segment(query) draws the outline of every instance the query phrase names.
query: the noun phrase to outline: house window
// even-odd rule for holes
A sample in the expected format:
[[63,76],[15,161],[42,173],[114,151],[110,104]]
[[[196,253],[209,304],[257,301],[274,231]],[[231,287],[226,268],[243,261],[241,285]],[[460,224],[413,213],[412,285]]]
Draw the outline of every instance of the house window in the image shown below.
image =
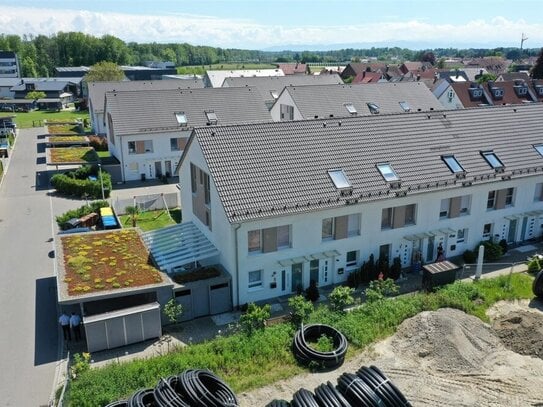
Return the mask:
[[356,236],[360,235],[360,214],[350,214],[352,215],[348,215],[347,226],[347,234],[349,237]]
[[129,141],[128,144],[128,150],[129,154],[136,154],[136,142],[134,141]]
[[457,238],[456,240],[457,244],[462,243],[464,243],[467,238],[467,233],[468,229],[458,229],[457,234]]
[[290,225],[283,225],[285,226],[281,226],[277,227],[277,248],[279,249],[290,248],[291,246],[290,229]]
[[144,149],[145,153],[150,152],[152,153],[153,151],[153,141],[151,140],[146,140],[142,143],[144,143]]
[[207,205],[211,204],[210,203],[210,179],[209,174],[206,173],[202,171],[203,175],[204,195],[204,203]]
[[294,120],[294,107],[290,105],[281,104],[280,107],[280,116],[281,120]]
[[390,182],[399,181],[399,178],[390,164],[386,163],[382,164],[377,164],[377,167],[381,174],[385,180],[385,181]]
[[441,204],[440,211],[439,215],[440,219],[449,218],[454,218],[459,216],[468,215],[470,208],[471,195],[465,195],[441,200]]
[[184,112],[176,112],[175,115],[177,121],[180,126],[187,126],[187,118]]
[[399,228],[416,224],[416,204],[407,205],[391,208],[384,208],[382,211],[382,216],[381,229],[391,229]]
[[505,206],[512,206],[513,204],[513,202],[514,188],[507,188],[505,194]]
[[180,137],[182,138],[170,138],[170,145],[171,151],[180,151],[184,150],[187,142],[187,138]]
[[491,151],[486,151],[488,152],[481,152],[481,153],[487,162],[492,168],[496,170],[503,169],[504,165],[503,164],[495,153]]
[[447,218],[448,218],[449,214],[450,203],[450,199],[448,198],[446,199],[442,199],[441,201],[441,205],[439,215],[440,219]]
[[367,105],[369,110],[371,114],[379,114],[380,110],[380,108],[378,104],[372,102],[368,102]]
[[322,220],[322,240],[329,240],[333,239],[334,234],[333,229],[333,223],[334,225],[333,219],[335,218],[326,218]]
[[355,266],[357,265],[358,257],[358,251],[350,251],[346,253],[346,266],[349,267]]
[[262,288],[263,284],[262,279],[262,270],[257,270],[253,271],[248,272],[248,286],[249,290],[256,290]]
[[248,249],[249,253],[253,253],[260,252],[262,251],[261,240],[261,230],[254,230],[248,232]]
[[348,188],[352,187],[344,172],[342,169],[336,169],[334,170],[330,170],[329,169],[328,174],[337,189],[342,189]]
[[496,198],[496,191],[489,191],[487,199],[487,209],[493,209],[495,208]]
[[130,141],[126,144],[128,144],[128,150],[129,154],[139,154],[152,153],[153,151],[153,141],[151,140],[145,140],[143,141],[139,140],[137,141]]
[[190,166],[191,182],[191,191],[192,193],[196,193],[197,191],[197,167],[193,164],[191,162]]
[[540,145],[534,145],[534,147],[538,153],[542,156],[543,156],[543,144],[538,144]]
[[535,190],[534,201],[543,201],[543,183],[540,183],[536,184]]
[[442,160],[445,162],[452,173],[463,173],[464,171],[463,167],[460,165],[456,158],[452,155],[448,155],[446,156],[442,156]]
[[483,238],[489,238],[491,234],[492,226],[492,224],[490,223],[486,224],[485,224],[483,228]]

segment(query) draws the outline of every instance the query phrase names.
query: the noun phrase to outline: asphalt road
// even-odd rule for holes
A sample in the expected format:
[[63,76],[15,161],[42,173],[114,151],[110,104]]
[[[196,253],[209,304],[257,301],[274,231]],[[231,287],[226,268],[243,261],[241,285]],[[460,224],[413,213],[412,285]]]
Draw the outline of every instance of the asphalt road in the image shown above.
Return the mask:
[[[0,406],[47,406],[52,391],[56,365],[59,359],[59,350],[56,297],[56,284],[54,276],[53,237],[51,215],[53,202],[48,193],[48,175],[46,171],[44,141],[39,135],[44,133],[44,128],[20,130],[5,178],[0,187],[0,375]],[[76,207],[73,202],[67,200],[57,206]]]

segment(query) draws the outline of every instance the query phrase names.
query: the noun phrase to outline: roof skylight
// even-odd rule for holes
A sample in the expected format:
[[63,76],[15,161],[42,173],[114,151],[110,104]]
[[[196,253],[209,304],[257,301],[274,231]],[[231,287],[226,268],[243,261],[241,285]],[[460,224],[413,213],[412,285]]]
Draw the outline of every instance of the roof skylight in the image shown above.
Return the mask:
[[217,124],[218,119],[217,118],[216,113],[212,110],[208,111],[205,111],[206,116],[209,124]]
[[382,164],[377,164],[377,167],[381,174],[385,180],[385,181],[390,182],[399,181],[400,179],[392,167],[389,163],[384,163]]
[[368,102],[367,105],[372,115],[373,114],[379,114],[380,106],[375,103],[372,102]]
[[332,170],[328,170],[328,174],[330,177],[336,188],[339,189],[351,188],[351,185],[344,172],[342,169],[336,169]]
[[187,124],[187,118],[184,112],[177,112],[176,111],[175,116],[179,125],[182,126],[186,126]]
[[538,144],[540,145],[534,145],[534,147],[538,153],[542,156],[543,156],[543,144]]
[[493,151],[487,151],[485,152],[481,152],[481,153],[490,166],[494,169],[500,169],[504,167],[504,165]]
[[356,109],[352,103],[345,103],[344,105],[347,110],[351,115],[355,115],[357,114],[357,110]]
[[447,164],[452,173],[460,173],[464,172],[464,171],[463,167],[462,167],[454,156],[455,155],[448,155],[440,157],[444,160],[443,161]]
[[404,101],[400,101],[399,103],[401,107],[404,111],[405,112],[410,112],[411,109],[408,103]]
[[271,90],[270,93],[273,98],[274,99],[278,99],[278,95],[279,96],[277,91],[275,90]]

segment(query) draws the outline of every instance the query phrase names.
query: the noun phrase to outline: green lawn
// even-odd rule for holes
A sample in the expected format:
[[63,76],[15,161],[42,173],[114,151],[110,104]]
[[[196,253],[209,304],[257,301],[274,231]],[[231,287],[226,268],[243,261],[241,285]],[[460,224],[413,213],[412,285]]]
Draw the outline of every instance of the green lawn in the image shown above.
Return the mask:
[[18,128],[29,128],[42,126],[45,120],[74,120],[79,118],[84,119],[89,117],[88,111],[68,111],[52,112],[35,110],[37,111],[10,113],[1,113],[0,117],[16,115],[15,121]]
[[[112,363],[105,367],[87,370],[72,381],[65,400],[69,406],[103,406],[113,401],[129,397],[136,389],[154,387],[160,378],[178,374],[185,369],[205,368],[211,370],[227,382],[235,392],[243,392],[308,371],[296,363],[291,350],[292,339],[295,329],[290,323],[280,323],[255,332],[251,337],[239,332],[229,336],[219,336],[206,342],[187,346],[166,355],[120,363]],[[457,282],[430,294],[421,292],[364,304],[359,308],[347,313],[334,312],[321,304],[311,315],[310,321],[332,325],[343,332],[349,341],[349,351],[346,357],[351,358],[372,344],[394,333],[401,322],[423,311],[430,311],[446,307],[455,308],[488,321],[484,312],[497,301],[534,298],[531,289],[533,277],[526,274],[514,274],[509,281],[507,276],[473,282]]]
[[96,151],[97,155],[102,159],[103,158],[107,158],[111,157],[111,153],[108,151]]
[[[180,221],[180,209],[174,209],[170,211],[170,213],[175,221],[172,220],[164,210],[143,212],[137,215],[137,226],[144,231],[147,231],[162,228],[168,226],[174,225]],[[130,215],[121,215],[120,218],[121,222],[124,227],[131,227],[132,223]]]
[[208,70],[231,70],[254,69],[273,69],[277,67],[273,64],[244,63],[235,64],[227,63],[222,64],[202,65],[177,67],[178,74],[195,74],[200,75],[204,74]]

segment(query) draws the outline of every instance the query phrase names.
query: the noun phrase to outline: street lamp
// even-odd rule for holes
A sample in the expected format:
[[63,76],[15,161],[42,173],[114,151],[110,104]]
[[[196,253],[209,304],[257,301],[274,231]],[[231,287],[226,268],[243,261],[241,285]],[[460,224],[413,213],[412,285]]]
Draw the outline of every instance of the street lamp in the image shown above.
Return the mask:
[[102,200],[105,200],[104,188],[103,183],[102,174],[101,165],[99,162],[98,166],[99,170],[99,174],[100,182],[101,186]]

